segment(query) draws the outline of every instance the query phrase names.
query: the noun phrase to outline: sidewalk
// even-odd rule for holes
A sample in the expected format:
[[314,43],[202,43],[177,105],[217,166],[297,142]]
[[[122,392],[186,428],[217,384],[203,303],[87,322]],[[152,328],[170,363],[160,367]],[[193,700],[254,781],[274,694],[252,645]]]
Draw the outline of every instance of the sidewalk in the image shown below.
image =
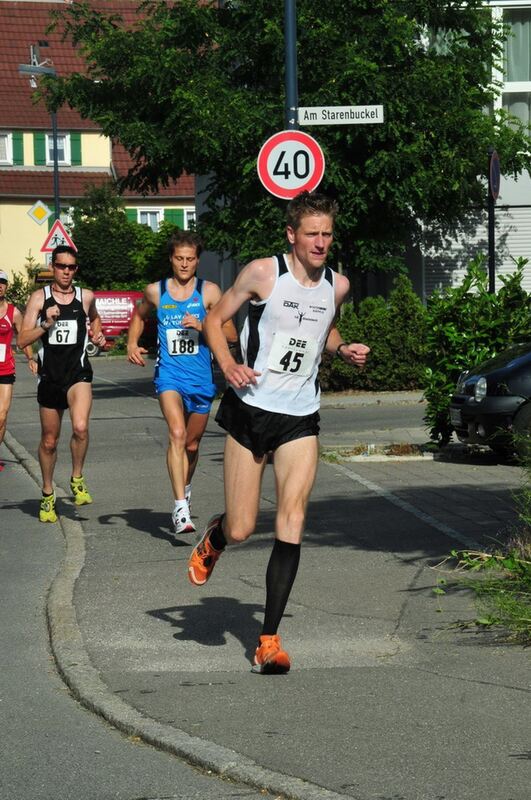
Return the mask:
[[[186,565],[193,538],[177,542],[168,532],[168,489],[164,463],[166,436],[157,408],[149,399],[109,383],[94,384],[98,397],[93,416],[91,453],[87,473],[96,503],[77,510],[66,496],[60,499],[61,522],[67,546],[66,558],[50,593],[48,612],[54,654],[62,674],[77,698],[120,728],[220,774],[284,796],[304,800],[402,798],[410,800],[529,800],[529,657],[526,651],[494,642],[491,636],[453,627],[454,621],[475,615],[470,598],[462,592],[438,600],[432,593],[437,574],[431,569],[458,543],[485,539],[515,519],[511,493],[519,482],[516,468],[489,463],[322,464],[310,506],[300,570],[281,630],[294,665],[288,676],[266,678],[248,670],[262,619],[263,586],[273,527],[274,490],[272,469],[266,469],[258,531],[246,545],[224,554],[207,586],[199,590],[186,581]],[[193,511],[199,529],[222,504],[222,434],[210,422],[194,484]],[[18,397],[6,444],[34,476],[37,466],[24,445],[37,441],[34,399],[24,386]],[[68,470],[66,423],[57,474],[60,485],[67,488]]]

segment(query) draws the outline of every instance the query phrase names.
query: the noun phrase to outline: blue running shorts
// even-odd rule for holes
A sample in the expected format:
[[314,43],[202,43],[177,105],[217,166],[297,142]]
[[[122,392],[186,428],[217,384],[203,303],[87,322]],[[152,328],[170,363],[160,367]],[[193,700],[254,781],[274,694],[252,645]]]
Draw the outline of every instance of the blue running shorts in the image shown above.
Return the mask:
[[157,395],[167,391],[174,391],[178,393],[182,399],[185,410],[188,413],[209,414],[215,394],[215,387],[209,388],[188,386],[186,388],[174,380],[164,380],[160,378],[154,382]]

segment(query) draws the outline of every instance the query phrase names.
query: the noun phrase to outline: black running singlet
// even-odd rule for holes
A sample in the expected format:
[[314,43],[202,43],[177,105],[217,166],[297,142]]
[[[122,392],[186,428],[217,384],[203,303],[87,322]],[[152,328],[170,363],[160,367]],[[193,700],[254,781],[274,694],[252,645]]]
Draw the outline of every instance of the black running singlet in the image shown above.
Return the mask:
[[39,323],[45,320],[47,308],[56,305],[60,308],[60,315],[50,329],[43,334],[38,352],[38,373],[41,378],[63,387],[67,387],[75,383],[79,374],[92,376],[92,369],[85,350],[88,340],[88,316],[84,309],[82,301],[82,291],[81,287],[75,287],[74,297],[70,303],[66,304],[59,303],[52,294],[50,286],[43,287],[45,299],[39,319]]

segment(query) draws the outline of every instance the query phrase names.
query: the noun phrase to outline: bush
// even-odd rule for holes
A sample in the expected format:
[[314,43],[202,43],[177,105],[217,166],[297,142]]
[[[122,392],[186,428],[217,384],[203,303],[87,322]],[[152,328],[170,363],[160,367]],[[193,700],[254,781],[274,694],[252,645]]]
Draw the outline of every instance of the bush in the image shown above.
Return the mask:
[[488,278],[483,255],[471,261],[462,285],[435,294],[428,300],[428,312],[425,396],[428,401],[427,412],[424,418],[430,429],[431,438],[443,445],[450,440],[453,430],[449,418],[449,404],[459,375],[462,371],[470,369],[515,343],[531,339],[530,297],[521,285],[526,259],[516,259],[516,271],[510,276],[500,278],[504,286],[495,294],[488,291]]
[[320,375],[322,388],[327,391],[350,390],[392,391],[418,388],[422,383],[424,372],[424,360],[426,325],[426,312],[420,300],[413,290],[410,280],[404,275],[400,275],[396,279],[388,300],[380,296],[367,298],[361,302],[357,314],[351,303],[345,305],[337,327],[346,342],[363,342],[372,349],[364,370],[358,370],[346,365],[342,360],[328,356],[324,357]]
[[79,282],[92,289],[105,290],[142,290],[147,283],[157,280],[170,273],[167,251],[167,240],[176,229],[174,223],[162,222],[158,231],[154,232],[150,227],[128,219],[124,210],[124,202],[110,186],[91,187],[83,198],[74,206],[72,235],[77,247],[80,267]]
[[29,296],[35,288],[35,277],[41,267],[32,255],[30,250],[26,257],[25,270],[25,274],[18,272],[14,273],[10,280],[6,294],[7,301],[14,304],[19,310],[24,311]]

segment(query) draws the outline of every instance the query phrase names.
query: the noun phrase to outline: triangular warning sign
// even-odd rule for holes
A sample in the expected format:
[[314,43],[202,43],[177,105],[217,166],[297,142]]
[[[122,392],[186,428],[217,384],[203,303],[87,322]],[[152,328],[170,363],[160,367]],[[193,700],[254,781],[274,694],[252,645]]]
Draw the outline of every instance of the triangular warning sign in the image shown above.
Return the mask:
[[56,220],[53,225],[40,251],[46,253],[52,253],[56,247],[65,245],[73,248],[77,253],[77,248],[64,227],[63,223],[59,220]]

